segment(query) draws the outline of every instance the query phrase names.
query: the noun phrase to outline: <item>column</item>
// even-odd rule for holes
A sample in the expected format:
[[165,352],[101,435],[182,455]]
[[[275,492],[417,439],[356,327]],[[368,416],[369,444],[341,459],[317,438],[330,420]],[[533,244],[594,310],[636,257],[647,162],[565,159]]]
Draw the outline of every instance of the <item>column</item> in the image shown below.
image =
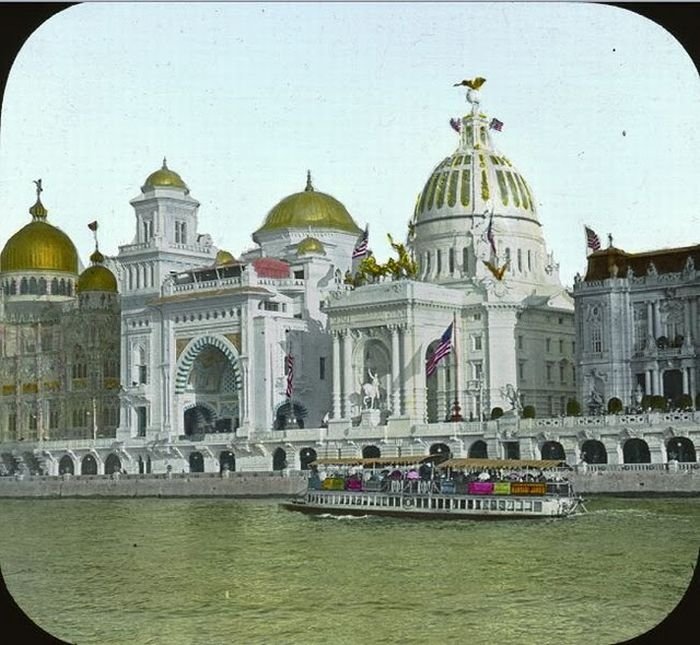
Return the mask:
[[354,388],[352,372],[352,337],[350,329],[344,331],[343,342],[343,365],[344,375],[343,382],[344,418],[350,419],[352,414],[351,401],[351,397]]
[[392,348],[392,400],[393,416],[399,416],[401,413],[401,386],[402,378],[400,366],[400,337],[399,339],[400,330],[398,325],[390,325]]
[[656,367],[653,371],[653,395],[661,395],[661,371]]
[[654,338],[654,311],[652,302],[647,302],[647,322],[648,338],[650,339]]
[[689,372],[690,368],[686,367],[682,367],[682,380],[683,394],[688,395],[689,393]]
[[660,315],[660,305],[658,301],[653,303],[654,315],[654,321],[655,339],[662,335]]
[[652,388],[652,371],[648,369],[646,370],[645,371],[645,394],[649,395],[653,393]]
[[691,344],[693,336],[692,332],[691,319],[691,305],[690,298],[686,298],[684,302],[684,345],[688,346]]
[[332,333],[333,370],[332,401],[332,415],[335,420],[341,418],[341,365],[340,342],[340,333],[334,330]]

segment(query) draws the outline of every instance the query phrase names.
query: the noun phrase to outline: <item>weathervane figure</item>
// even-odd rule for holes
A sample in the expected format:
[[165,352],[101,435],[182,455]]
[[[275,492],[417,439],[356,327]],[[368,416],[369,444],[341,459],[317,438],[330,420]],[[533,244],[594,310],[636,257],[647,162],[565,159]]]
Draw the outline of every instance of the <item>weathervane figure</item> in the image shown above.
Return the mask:
[[40,193],[43,192],[42,183],[42,179],[37,179],[39,180],[33,180],[36,186],[37,200],[41,199],[40,198]]
[[472,80],[466,79],[454,84],[453,87],[462,86],[469,88],[467,92],[466,99],[472,106],[472,114],[475,115],[478,113],[478,108],[480,100],[478,91],[486,81],[486,79],[482,77],[476,77]]

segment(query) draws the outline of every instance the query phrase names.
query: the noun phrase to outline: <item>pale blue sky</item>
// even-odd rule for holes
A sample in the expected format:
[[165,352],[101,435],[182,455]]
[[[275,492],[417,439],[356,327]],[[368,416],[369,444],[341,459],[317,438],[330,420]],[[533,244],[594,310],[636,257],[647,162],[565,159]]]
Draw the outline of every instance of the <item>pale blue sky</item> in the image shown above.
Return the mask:
[[417,196],[435,165],[454,150],[457,141],[448,121],[468,111],[463,92],[451,84],[478,75],[488,78],[481,92],[484,111],[506,123],[502,133],[494,133],[497,147],[511,159],[533,187],[548,246],[557,256],[565,285],[585,269],[584,222],[628,251],[698,243],[700,82],[692,61],[673,37],[656,24],[626,10],[603,5],[559,3],[215,4],[88,3],[72,7],[48,20],[27,40],[11,71],[2,108],[0,139],[0,243],[28,221],[34,197],[33,179],[42,177],[50,221],[71,235],[85,263],[93,247],[87,223],[99,219],[101,248],[110,255],[133,238],[134,218],[129,202],[165,155],[200,202],[200,231],[212,234],[217,245],[237,255],[252,245],[250,235],[280,198],[304,188],[306,170],[311,168],[316,188],[341,199],[360,226],[370,223],[370,245],[381,259],[388,256],[387,232],[402,239]]

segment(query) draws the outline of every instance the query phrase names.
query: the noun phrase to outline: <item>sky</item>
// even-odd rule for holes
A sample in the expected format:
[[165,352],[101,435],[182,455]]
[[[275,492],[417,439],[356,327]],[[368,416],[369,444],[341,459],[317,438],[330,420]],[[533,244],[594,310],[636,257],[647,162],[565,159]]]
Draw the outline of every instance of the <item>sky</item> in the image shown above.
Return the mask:
[[612,233],[615,246],[630,252],[698,243],[700,188],[697,179],[700,112],[700,79],[691,59],[675,38],[655,23],[622,8],[586,3],[299,3],[89,3],[73,6],[49,19],[28,38],[10,71],[2,107],[0,135],[0,245],[29,220],[28,210],[35,198],[33,179],[42,178],[49,220],[71,236],[85,265],[94,245],[87,223],[98,220],[101,251],[111,256],[135,237],[135,216],[129,202],[165,156],[201,203],[198,232],[212,234],[216,245],[237,255],[254,245],[250,237],[279,199],[303,189],[310,168],[315,188],[341,200],[360,226],[370,225],[370,246],[381,261],[391,255],[386,233],[403,240],[417,197],[435,166],[458,145],[448,119],[468,113],[463,90],[452,84],[478,75],[488,79],[481,92],[482,110],[505,123],[502,132],[492,132],[496,147],[512,161],[533,189],[548,249],[554,252],[565,286],[586,269],[583,224],[591,226],[605,243]]

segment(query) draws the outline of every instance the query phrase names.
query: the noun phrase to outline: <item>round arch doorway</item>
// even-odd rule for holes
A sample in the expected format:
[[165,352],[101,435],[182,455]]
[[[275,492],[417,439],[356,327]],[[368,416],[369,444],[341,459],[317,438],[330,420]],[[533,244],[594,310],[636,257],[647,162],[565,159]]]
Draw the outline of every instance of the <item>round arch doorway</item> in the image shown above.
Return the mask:
[[284,470],[287,466],[287,458],[286,451],[279,446],[273,453],[273,461],[272,465],[273,471],[280,471]]
[[191,473],[200,473],[204,472],[204,459],[202,453],[198,451],[195,451],[189,454],[189,467]]
[[236,462],[234,453],[230,450],[226,450],[221,452],[219,456],[220,468],[220,472],[228,471],[233,473],[236,469]]
[[59,475],[68,474],[73,475],[75,468],[73,460],[69,455],[64,455],[59,462]]
[[105,461],[105,474],[110,475],[121,471],[122,464],[119,458],[116,454],[112,453],[108,455]]
[[98,470],[97,462],[94,456],[88,453],[83,459],[81,463],[81,475],[96,475]]

